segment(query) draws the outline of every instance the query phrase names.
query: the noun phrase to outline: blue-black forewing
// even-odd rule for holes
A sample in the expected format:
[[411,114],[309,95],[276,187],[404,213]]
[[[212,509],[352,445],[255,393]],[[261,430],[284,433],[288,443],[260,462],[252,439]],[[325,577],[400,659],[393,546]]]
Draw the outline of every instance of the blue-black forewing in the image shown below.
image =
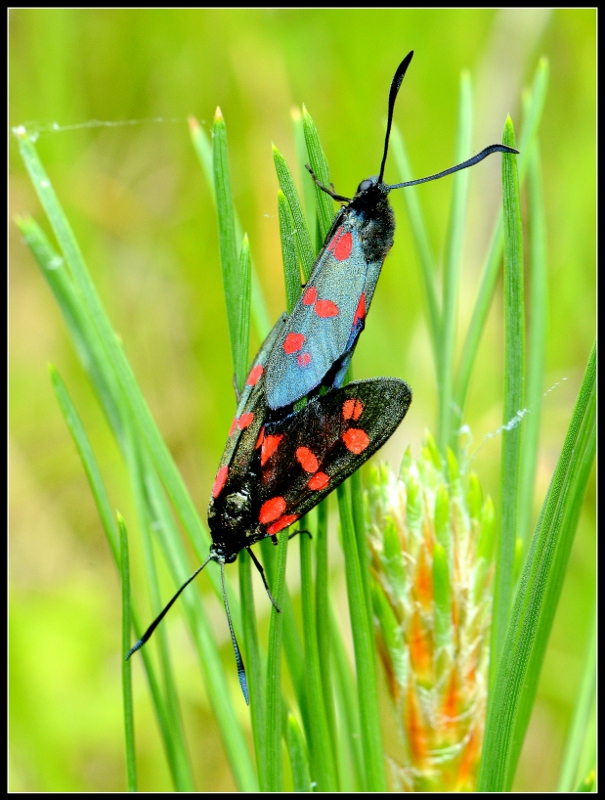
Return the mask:
[[261,474],[256,501],[259,511],[258,521],[270,536],[283,529],[305,514],[370,458],[394,432],[406,414],[412,399],[411,390],[404,381],[388,378],[354,382],[311,399],[305,407],[277,422],[266,421],[261,449]]
[[[266,381],[267,402],[270,408],[277,409],[295,402],[320,385],[327,372],[353,347],[364,321],[358,317],[361,310],[366,311],[370,301],[361,300],[371,273],[372,277],[370,299],[383,259],[377,263],[368,263],[364,254],[357,224],[358,211],[348,208],[342,210],[331,230],[304,289],[272,351],[267,364]],[[356,328],[358,333],[352,338],[352,333]]]

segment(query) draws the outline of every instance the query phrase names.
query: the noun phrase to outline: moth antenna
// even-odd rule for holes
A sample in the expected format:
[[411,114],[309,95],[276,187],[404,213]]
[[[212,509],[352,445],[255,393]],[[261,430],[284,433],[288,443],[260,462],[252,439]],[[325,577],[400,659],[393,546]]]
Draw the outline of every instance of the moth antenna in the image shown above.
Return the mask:
[[491,154],[498,152],[514,154],[519,154],[519,150],[500,144],[495,144],[487,147],[479,153],[467,160],[457,165],[436,174],[422,178],[388,186],[389,190],[407,187],[439,179],[445,176],[472,166],[481,161]]
[[264,584],[266,591],[273,606],[278,613],[281,613],[281,611],[273,597],[267,582],[264,570],[262,566],[251,549],[252,548],[247,547],[246,549],[260,574]]
[[327,188],[319,181],[314,172],[312,168],[309,164],[305,164],[305,168],[307,169],[316,185],[323,191],[337,201],[346,202],[350,202],[352,198],[345,197],[337,194],[332,190]]
[[229,628],[233,646],[237,668],[239,682],[247,705],[249,705],[249,695],[246,674],[244,664],[234,630],[230,613],[227,596],[224,574],[224,566],[223,561],[219,562],[221,573],[221,579],[223,598],[227,616]]
[[144,634],[129,651],[125,658],[127,660],[149,640],[154,631],[181,593],[205,567],[213,559],[210,555],[203,563],[178,590],[169,602],[148,628]]
[[383,176],[386,162],[389,141],[394,109],[394,105],[402,82],[415,51],[410,51],[400,64],[393,78],[391,85],[389,94],[387,127],[386,131],[385,142],[382,161],[378,179],[378,183],[382,183]]

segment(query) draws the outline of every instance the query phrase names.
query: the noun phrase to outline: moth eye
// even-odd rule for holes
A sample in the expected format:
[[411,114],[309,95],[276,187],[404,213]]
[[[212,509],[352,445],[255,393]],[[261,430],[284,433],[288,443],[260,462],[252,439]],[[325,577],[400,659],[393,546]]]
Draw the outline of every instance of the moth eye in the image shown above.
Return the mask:
[[358,186],[357,193],[361,192],[366,191],[374,185],[376,185],[378,181],[378,176],[373,176],[369,178],[362,181]]

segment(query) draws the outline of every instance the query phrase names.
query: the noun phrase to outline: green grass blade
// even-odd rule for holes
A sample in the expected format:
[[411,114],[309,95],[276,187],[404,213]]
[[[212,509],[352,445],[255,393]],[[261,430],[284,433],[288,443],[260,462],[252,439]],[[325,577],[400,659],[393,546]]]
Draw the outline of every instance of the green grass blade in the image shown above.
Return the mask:
[[315,199],[314,184],[310,175],[305,165],[308,163],[308,159],[302,115],[300,108],[293,107],[291,113],[294,131],[295,143],[299,172],[299,176],[303,189],[303,193],[307,224],[311,242],[315,242],[317,237],[316,230],[317,216]]
[[[161,437],[136,381],[117,337],[112,329],[90,277],[77,243],[31,140],[23,132],[19,137],[20,151],[37,193],[47,214],[81,298],[84,313],[90,321],[90,328],[94,330],[103,356],[103,370],[113,371],[119,380],[131,408],[177,511],[195,546],[199,547],[208,538],[167,447]],[[226,743],[236,778],[241,788],[255,788],[257,784],[241,730],[233,724],[234,716],[224,681],[219,685],[223,692],[215,693],[212,699],[224,734],[228,737]],[[199,656],[204,660],[204,648],[194,619],[190,614],[189,619],[194,631]],[[207,665],[222,677],[222,666],[218,658]],[[202,629],[208,646],[212,645],[208,629]],[[214,683],[221,680],[214,674]],[[215,583],[217,576],[212,575]]]
[[[330,188],[330,176],[329,169],[314,121],[303,104],[302,111],[304,136],[309,157],[309,162],[318,180],[326,187]],[[318,233],[323,243],[334,218],[334,202],[331,197],[315,185],[315,195],[317,208],[318,228]]]
[[[456,446],[458,439],[455,431],[460,421],[454,411],[453,396],[454,351],[457,323],[457,312],[463,240],[467,208],[468,189],[470,176],[470,170],[462,170],[453,175],[452,198],[450,216],[446,241],[443,274],[442,324],[440,330],[438,360],[439,407],[438,412],[438,442],[441,452],[445,454],[446,446]],[[472,90],[469,73],[463,72],[461,79],[459,106],[459,120],[454,163],[461,163],[471,156],[472,102]]]
[[322,675],[318,645],[317,619],[313,604],[314,593],[313,588],[311,560],[311,543],[304,533],[300,538],[301,594],[303,626],[305,671],[310,732],[311,773],[318,792],[338,791],[338,784],[331,744],[331,739],[322,682]]
[[[282,737],[283,733],[282,725],[281,670],[281,655],[283,616],[273,608],[271,612],[267,665],[265,732],[266,762],[264,772],[267,785],[261,787],[262,791],[277,792],[283,791]],[[279,534],[279,540],[275,580],[271,587],[273,596],[279,609],[284,594],[285,578],[289,532],[285,530]]]
[[266,733],[266,701],[265,696],[266,672],[263,668],[256,620],[251,570],[252,561],[247,551],[243,550],[238,557],[242,614],[243,640],[247,678],[250,697],[250,712],[259,781],[261,788],[267,785],[266,771],[267,755],[265,739]]
[[296,232],[295,240],[301,264],[305,282],[308,280],[315,260],[315,253],[312,244],[300,201],[291,173],[283,156],[274,144],[273,146],[273,158],[279,185],[288,203]]
[[[106,315],[88,271],[76,240],[31,140],[24,133],[19,140],[21,154],[35,189],[47,215],[84,304],[84,312],[88,315],[101,343],[107,369],[113,370],[120,382],[170,496],[187,532],[195,546],[209,545],[209,537],[201,522],[172,457],[161,436],[140,389],[120,343]],[[221,589],[214,576],[215,590],[220,594]]]
[[[214,185],[214,176],[212,150],[212,144],[202,127],[194,117],[189,117],[189,124],[194,149],[200,162],[213,201],[216,208],[216,197]],[[251,294],[252,302],[251,306],[252,316],[259,340],[263,341],[271,328],[270,319],[256,270],[252,261],[251,264]],[[235,215],[235,230],[236,240],[242,239],[242,230],[236,213]]]
[[113,370],[107,360],[104,349],[99,341],[95,328],[86,312],[82,299],[67,269],[64,258],[58,255],[37,223],[30,218],[16,220],[21,232],[36,261],[42,275],[53,294],[66,323],[77,354],[95,389],[102,408],[118,442],[123,439],[119,415],[115,401],[117,383]]
[[[495,225],[473,313],[462,351],[455,387],[455,400],[457,408],[464,412],[471,374],[493,297],[498,275],[503,246],[503,223],[501,213]],[[519,180],[522,186],[526,174],[532,149],[536,142],[548,85],[548,61],[542,57],[533,82],[527,116],[524,122],[520,139],[518,160]]]
[[213,169],[219,236],[219,245],[224,291],[227,307],[227,318],[234,368],[238,361],[237,351],[239,307],[238,301],[240,284],[239,275],[239,261],[236,242],[235,219],[232,196],[228,157],[226,126],[219,107],[217,108],[213,124],[212,136]]
[[[317,509],[317,521],[314,538],[315,546],[315,626],[323,701],[329,735],[329,745],[335,762],[337,755],[337,734],[334,710],[331,662],[331,632],[328,623],[330,608],[328,589],[329,583],[328,556],[328,506],[329,500],[327,496]],[[339,772],[335,764],[334,771],[338,778]]]
[[286,311],[289,315],[299,296],[301,289],[300,273],[295,242],[295,227],[289,204],[281,189],[278,193],[278,213],[286,295]]
[[596,348],[594,344],[562,449],[519,582],[510,623],[490,696],[478,787],[478,791],[506,791],[510,788],[533,704],[543,658],[557,605],[562,589],[568,560],[587,483],[592,467],[596,444],[595,428],[596,408]]
[[519,503],[518,535],[527,544],[531,533],[530,526],[540,428],[540,411],[543,386],[547,328],[547,310],[548,280],[546,258],[546,236],[539,149],[537,142],[534,146],[528,170],[529,218],[531,222],[529,238],[530,269],[529,280],[529,330],[527,380],[525,403],[530,412],[526,417],[524,425]]
[[359,705],[362,744],[367,790],[384,792],[387,788],[381,730],[373,633],[369,623],[369,618],[354,527],[345,483],[337,488],[345,561],[346,579],[356,664],[358,701]]
[[250,323],[251,268],[250,249],[247,234],[244,234],[239,259],[239,285],[236,289],[238,298],[237,337],[235,352],[236,359],[234,366],[237,386],[242,392],[248,372],[248,362]]
[[[370,555],[367,541],[366,520],[363,497],[364,490],[360,469],[349,478],[349,484],[351,495],[351,509],[360,564],[362,581],[369,625],[373,627],[370,582]],[[351,378],[351,367],[347,375]]]
[[[153,469],[150,462],[139,449],[139,443],[134,434],[133,420],[126,404],[121,401],[120,414],[124,424],[125,438],[124,453],[136,509],[141,538],[146,574],[151,594],[153,617],[157,616],[163,608],[151,538],[153,511],[153,505],[149,498],[148,483],[145,479],[145,470]],[[169,655],[166,625],[161,625],[155,636],[155,642],[160,653],[160,657],[167,712],[170,724],[172,753],[174,759],[179,791],[193,791],[194,787],[191,768],[189,764],[175,681]],[[122,399],[119,393],[118,398]]]
[[[182,605],[191,630],[211,706],[216,717],[236,783],[242,791],[258,791],[258,783],[242,727],[238,724],[236,711],[231,700],[228,678],[212,630],[198,594],[191,587],[183,592],[179,601]],[[163,551],[175,585],[180,586],[192,572],[185,549],[179,538],[175,536],[175,524],[171,514],[169,504],[150,462],[145,467],[145,481],[148,488],[152,512],[153,528]],[[236,597],[230,593],[229,601],[234,627],[241,631],[240,603],[235,603]],[[210,564],[205,571],[212,569],[219,570],[218,565]],[[230,661],[230,668],[234,670],[234,664]],[[239,693],[239,686],[234,690]]]
[[343,770],[340,775],[342,791],[366,791],[360,718],[355,683],[345,646],[340,634],[335,612],[330,606],[329,622],[331,637],[331,651],[333,658],[335,677],[335,693],[339,715],[339,742],[340,760]]
[[592,720],[595,708],[596,692],[596,612],[590,622],[588,643],[584,660],[584,669],[581,688],[576,703],[567,741],[557,788],[558,792],[572,792],[579,781],[578,774],[581,768],[582,753],[588,736],[594,742],[597,735]]
[[[98,465],[78,414],[63,382],[56,370],[51,366],[50,371],[52,386],[83,465],[103,527],[116,565],[119,569],[120,561],[118,532],[111,507]],[[165,701],[162,695],[156,674],[147,649],[142,650],[143,663],[171,775],[176,789],[186,789],[186,783],[181,783],[178,757],[175,751],[173,734]],[[131,607],[131,615],[137,639],[143,634],[143,628],[139,621],[139,617],[132,602]]]
[[[504,321],[505,357],[500,506],[500,520],[495,572],[490,653],[490,686],[497,670],[510,616],[514,578],[514,560],[516,537],[520,471],[521,429],[517,413],[523,408],[525,363],[524,343],[523,246],[516,155],[504,155],[502,161],[503,198],[505,234],[504,283]],[[504,144],[513,147],[515,141],[511,118],[506,123],[503,139]]]
[[311,784],[308,761],[304,739],[298,723],[293,715],[289,713],[287,718],[286,737],[287,745],[291,768],[293,786],[294,792],[311,792]]
[[[420,270],[425,300],[427,308],[427,318],[433,351],[435,364],[437,367],[437,355],[439,347],[439,334],[441,327],[441,312],[439,307],[435,285],[436,262],[430,243],[427,228],[420,205],[417,187],[406,187],[403,192],[411,228],[420,262]],[[412,180],[413,176],[402,136],[397,126],[393,124],[390,143],[401,182]]]
[[131,625],[130,602],[130,572],[128,550],[128,540],[126,526],[122,516],[118,513],[117,518],[120,535],[120,561],[122,596],[122,680],[125,732],[127,781],[128,791],[137,791],[137,780],[134,735],[134,722],[133,715],[131,662],[126,660],[126,656],[130,649],[130,631]]

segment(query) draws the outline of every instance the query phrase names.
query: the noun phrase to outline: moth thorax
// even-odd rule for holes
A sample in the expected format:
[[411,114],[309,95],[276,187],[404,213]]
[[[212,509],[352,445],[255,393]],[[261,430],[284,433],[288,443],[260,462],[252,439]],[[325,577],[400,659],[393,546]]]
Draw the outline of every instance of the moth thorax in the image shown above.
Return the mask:
[[234,530],[239,528],[249,519],[251,508],[251,501],[249,493],[245,490],[240,490],[227,495],[224,500],[224,505],[221,515],[223,525]]

